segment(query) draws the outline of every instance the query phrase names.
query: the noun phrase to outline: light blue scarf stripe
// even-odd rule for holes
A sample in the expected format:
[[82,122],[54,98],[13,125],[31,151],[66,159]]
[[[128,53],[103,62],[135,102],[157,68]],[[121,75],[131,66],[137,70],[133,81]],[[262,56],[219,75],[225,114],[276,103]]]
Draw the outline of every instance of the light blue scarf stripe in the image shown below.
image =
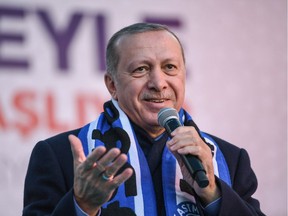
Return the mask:
[[80,133],[79,131],[78,137],[81,141],[82,142],[83,150],[86,156],[86,158],[89,153],[88,146],[88,142],[87,135],[89,130],[90,124],[88,124],[81,128]]

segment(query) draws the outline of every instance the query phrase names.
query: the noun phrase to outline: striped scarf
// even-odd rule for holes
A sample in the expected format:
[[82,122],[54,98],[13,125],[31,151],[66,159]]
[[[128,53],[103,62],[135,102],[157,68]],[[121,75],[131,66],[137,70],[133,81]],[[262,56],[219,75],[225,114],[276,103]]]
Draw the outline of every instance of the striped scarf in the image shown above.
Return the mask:
[[[119,148],[121,152],[127,154],[128,160],[119,172],[130,166],[134,171],[132,177],[123,184],[119,186],[110,200],[102,206],[102,212],[108,215],[122,215],[128,216],[132,215],[143,216],[157,216],[156,200],[152,178],[146,158],[139,144],[133,129],[127,116],[121,109],[115,99],[104,103],[104,112],[94,121],[88,124],[82,128],[78,136],[82,142],[83,147],[86,157],[96,146],[105,146],[108,150],[115,147]],[[197,207],[195,197],[189,193],[182,191],[180,187],[180,182],[183,177],[179,166],[175,158],[168,148],[164,147],[162,158],[162,179],[164,203],[167,216],[196,216],[201,214]],[[227,165],[224,157],[214,140],[207,134],[199,131],[200,135],[211,148],[213,153],[213,162],[215,175],[222,179],[229,185],[231,185],[230,177]],[[179,113],[181,123],[188,126],[189,122],[193,122],[191,116],[182,108]]]

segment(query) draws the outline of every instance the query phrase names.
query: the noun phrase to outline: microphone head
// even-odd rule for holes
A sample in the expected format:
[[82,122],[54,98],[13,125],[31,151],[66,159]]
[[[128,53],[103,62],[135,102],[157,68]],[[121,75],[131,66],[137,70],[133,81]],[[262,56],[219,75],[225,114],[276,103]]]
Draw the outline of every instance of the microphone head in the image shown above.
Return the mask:
[[179,116],[177,110],[173,108],[163,108],[159,111],[158,116],[158,122],[160,126],[165,127],[166,122],[171,119],[175,119],[179,120]]

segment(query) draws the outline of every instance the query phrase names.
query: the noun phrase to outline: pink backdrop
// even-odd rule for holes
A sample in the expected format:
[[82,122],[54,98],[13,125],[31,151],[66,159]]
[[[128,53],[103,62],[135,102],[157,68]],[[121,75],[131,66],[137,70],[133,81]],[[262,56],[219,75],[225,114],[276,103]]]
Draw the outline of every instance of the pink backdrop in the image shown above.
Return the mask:
[[0,96],[0,192],[0,215],[20,215],[22,209],[23,183],[31,150],[37,141],[67,129],[72,129],[93,120],[101,111],[102,103],[110,97],[103,84],[103,46],[114,32],[122,27],[135,22],[150,21],[158,21],[170,25],[172,30],[177,33],[183,42],[186,53],[188,74],[186,102],[186,107],[192,114],[197,124],[202,130],[216,135],[248,150],[252,162],[252,166],[258,176],[259,186],[255,197],[260,200],[263,211],[268,215],[287,216],[287,47],[286,16],[287,6],[285,0],[252,0],[233,1],[229,0],[209,1],[185,0],[180,2],[171,0],[161,1],[114,1],[113,6],[109,0],[72,2],[55,0],[41,2],[34,0],[1,0],[0,7]]

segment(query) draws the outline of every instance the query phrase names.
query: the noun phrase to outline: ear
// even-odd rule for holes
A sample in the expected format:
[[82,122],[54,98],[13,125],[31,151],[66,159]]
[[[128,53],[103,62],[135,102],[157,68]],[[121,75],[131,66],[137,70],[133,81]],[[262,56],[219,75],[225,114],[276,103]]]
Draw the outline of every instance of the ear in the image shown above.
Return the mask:
[[115,82],[113,78],[110,74],[106,73],[104,77],[105,84],[109,92],[113,99],[117,100],[117,88],[116,90]]

